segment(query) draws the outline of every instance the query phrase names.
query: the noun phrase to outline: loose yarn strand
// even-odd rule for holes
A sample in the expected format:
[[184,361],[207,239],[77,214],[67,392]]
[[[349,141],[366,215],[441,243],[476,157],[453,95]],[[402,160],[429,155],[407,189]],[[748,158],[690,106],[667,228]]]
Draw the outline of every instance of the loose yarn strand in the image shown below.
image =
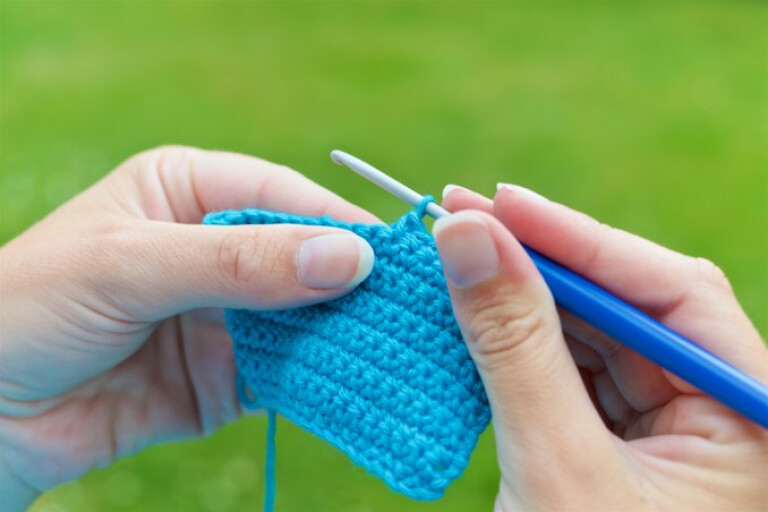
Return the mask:
[[[267,409],[268,426],[267,431],[265,462],[265,485],[264,512],[273,512],[276,492],[275,464],[276,452],[276,445],[275,441],[277,424],[276,419],[276,412],[272,409]],[[236,391],[240,402],[245,409],[254,410],[259,408],[258,398],[252,392],[243,376],[238,374],[236,382]]]
[[270,408],[267,412],[268,422],[266,449],[265,472],[265,489],[264,512],[273,512],[274,508],[276,486],[275,469],[275,455],[276,449],[275,440],[277,423],[276,420],[276,412]]

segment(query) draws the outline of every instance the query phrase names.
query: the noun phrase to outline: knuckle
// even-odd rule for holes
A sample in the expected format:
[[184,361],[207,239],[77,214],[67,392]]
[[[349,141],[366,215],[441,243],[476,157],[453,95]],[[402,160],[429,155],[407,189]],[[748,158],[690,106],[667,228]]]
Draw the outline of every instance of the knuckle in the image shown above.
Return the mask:
[[475,346],[475,353],[487,364],[493,365],[499,359],[503,359],[513,353],[524,351],[526,346],[530,343],[549,333],[549,323],[543,308],[533,305],[520,304],[498,296],[492,296],[475,302],[468,311],[468,320],[466,324],[471,338]]
[[217,263],[219,271],[226,278],[236,283],[251,283],[260,275],[271,275],[279,271],[280,263],[283,259],[285,248],[276,237],[265,236],[257,231],[235,229],[222,239],[218,252]]
[[275,168],[276,173],[287,175],[295,177],[305,177],[302,173],[288,166],[281,164],[272,164]]
[[144,151],[140,153],[135,157],[140,158],[144,158],[153,159],[166,156],[182,155],[197,150],[191,146],[177,145],[162,145]]
[[696,281],[707,283],[728,292],[732,291],[731,285],[724,271],[717,265],[709,259],[701,257],[694,258]]
[[586,221],[594,227],[596,234],[595,238],[597,241],[592,245],[590,249],[584,252],[582,259],[581,266],[586,269],[592,269],[599,266],[602,259],[606,251],[606,245],[612,240],[621,235],[622,231],[610,225],[585,216]]
[[135,260],[134,256],[137,250],[137,230],[132,222],[122,219],[107,219],[103,222],[99,222],[88,228],[87,236],[81,236],[78,244],[69,251],[64,250],[59,252],[59,261],[64,265],[75,268],[84,268],[88,269],[89,280],[101,282],[105,280],[112,281],[129,273],[125,269],[125,263]]
[[133,223],[122,220],[113,222],[109,222],[96,227],[96,234],[92,247],[95,257],[99,258],[105,255],[110,256],[115,260],[121,260],[125,258],[135,251],[136,247],[137,231]]
[[140,152],[127,160],[119,169],[123,169],[130,173],[140,176],[165,172],[169,170],[175,170],[185,165],[189,165],[192,160],[192,154],[198,150],[190,146],[174,145],[163,145]]
[[672,415],[669,428],[674,431],[681,432],[687,432],[701,424],[702,406],[702,402],[700,397],[685,397],[688,399],[682,399],[678,398],[672,400],[668,405],[671,409]]

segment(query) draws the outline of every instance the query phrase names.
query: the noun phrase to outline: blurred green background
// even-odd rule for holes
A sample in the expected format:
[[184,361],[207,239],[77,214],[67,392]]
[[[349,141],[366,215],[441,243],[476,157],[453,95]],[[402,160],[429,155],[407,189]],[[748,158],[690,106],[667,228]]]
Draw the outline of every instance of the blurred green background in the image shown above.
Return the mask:
[[[0,163],[2,170],[0,241],[7,241],[135,152],[161,144],[178,143],[250,153],[289,165],[384,218],[393,219],[407,209],[395,199],[330,163],[327,152],[338,146],[365,158],[418,189],[438,195],[445,183],[458,183],[491,195],[498,180],[519,183],[618,226],[687,253],[708,257],[722,266],[761,333],[768,327],[768,103],[767,44],[768,8],[759,2],[623,3],[338,2],[266,3],[167,2],[22,2],[0,1]],[[245,419],[207,439],[157,447],[49,493],[32,509],[36,512],[128,510],[166,511],[259,510],[263,491],[264,417]],[[328,445],[282,421],[278,431],[278,510],[405,511],[490,510],[498,481],[491,435],[484,436],[466,474],[436,503],[421,503],[396,495]]]

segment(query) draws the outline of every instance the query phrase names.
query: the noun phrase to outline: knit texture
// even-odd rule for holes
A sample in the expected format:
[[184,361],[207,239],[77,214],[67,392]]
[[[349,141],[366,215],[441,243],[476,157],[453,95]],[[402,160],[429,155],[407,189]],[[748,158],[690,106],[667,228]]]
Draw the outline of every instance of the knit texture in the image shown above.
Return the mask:
[[348,229],[370,242],[376,257],[371,275],[352,293],[327,303],[282,311],[227,310],[226,319],[232,337],[238,371],[254,395],[255,405],[277,412],[307,430],[338,447],[354,461],[382,479],[392,489],[416,499],[437,499],[465,468],[479,435],[489,423],[490,413],[483,386],[456,325],[434,240],[421,222],[422,209],[408,213],[391,226],[341,223],[329,217],[313,218],[259,210],[227,211],[208,215],[204,223],[218,225],[267,224],[290,223]]

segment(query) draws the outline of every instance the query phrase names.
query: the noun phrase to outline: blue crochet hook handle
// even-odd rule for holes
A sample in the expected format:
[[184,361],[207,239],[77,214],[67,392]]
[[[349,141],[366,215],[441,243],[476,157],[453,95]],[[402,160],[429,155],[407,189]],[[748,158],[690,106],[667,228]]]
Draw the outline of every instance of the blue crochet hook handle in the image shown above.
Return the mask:
[[619,342],[642,355],[765,428],[768,428],[768,387],[696,344],[588,280],[562,266],[532,249],[525,247],[551,291],[557,304]]
[[[534,250],[523,246],[543,277],[558,305],[612,338],[640,354],[763,427],[768,429],[768,387],[602,288]],[[331,153],[332,160],[353,170],[413,206],[419,205],[425,197],[363,161],[347,153],[336,150]],[[426,213],[436,218],[451,214],[433,202],[425,206]]]

